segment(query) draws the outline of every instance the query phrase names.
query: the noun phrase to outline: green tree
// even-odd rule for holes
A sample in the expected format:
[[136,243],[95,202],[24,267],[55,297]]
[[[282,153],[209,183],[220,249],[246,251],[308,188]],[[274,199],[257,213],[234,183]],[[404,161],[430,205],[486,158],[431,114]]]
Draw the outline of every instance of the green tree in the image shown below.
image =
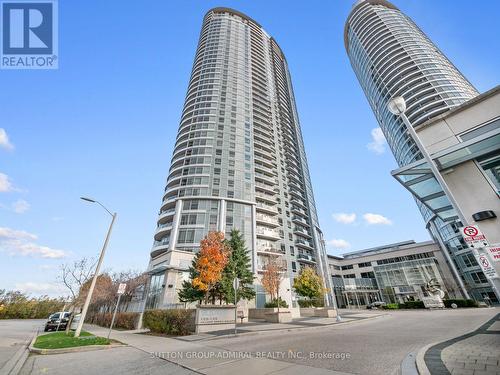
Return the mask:
[[192,284],[192,280],[199,276],[199,272],[196,269],[196,265],[198,261],[199,257],[199,253],[197,253],[194,258],[189,269],[189,280],[184,280],[182,284],[182,288],[178,294],[179,300],[184,303],[194,302],[198,301],[200,304],[203,299],[205,295],[205,292],[199,289]]
[[251,259],[248,253],[243,236],[237,229],[233,229],[230,234],[230,239],[225,241],[231,250],[228,258],[228,262],[224,269],[222,278],[220,282],[220,288],[223,298],[226,303],[234,303],[234,296],[233,281],[235,277],[239,278],[240,282],[239,288],[237,292],[237,300],[252,300],[255,296],[255,292],[252,286],[254,280],[254,276],[251,270]]
[[304,297],[311,299],[316,299],[324,297],[326,290],[324,286],[323,280],[316,272],[313,268],[309,267],[304,267],[300,272],[297,278],[295,278],[293,286],[297,294]]

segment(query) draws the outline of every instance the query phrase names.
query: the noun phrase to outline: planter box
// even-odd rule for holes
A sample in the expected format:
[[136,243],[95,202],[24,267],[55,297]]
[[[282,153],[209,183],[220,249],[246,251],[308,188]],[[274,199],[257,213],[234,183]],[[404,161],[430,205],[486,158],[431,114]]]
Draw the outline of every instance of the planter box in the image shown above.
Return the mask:
[[235,328],[235,306],[231,305],[198,305],[196,309],[195,328],[195,333],[203,333],[224,330]]
[[335,318],[337,315],[335,309],[331,308],[300,308],[300,316],[303,317],[318,317]]
[[333,318],[337,317],[337,312],[335,309],[331,308],[316,308],[314,312],[314,316],[317,317]]
[[[248,309],[248,315],[249,319],[266,319],[266,314],[271,313],[277,312],[279,310],[276,308],[252,308]],[[289,309],[285,308],[280,308],[280,311],[289,311]]]
[[265,313],[265,318],[266,322],[273,323],[288,323],[292,321],[292,315],[290,311],[281,311],[281,309],[280,308],[280,312],[270,312],[266,314]]

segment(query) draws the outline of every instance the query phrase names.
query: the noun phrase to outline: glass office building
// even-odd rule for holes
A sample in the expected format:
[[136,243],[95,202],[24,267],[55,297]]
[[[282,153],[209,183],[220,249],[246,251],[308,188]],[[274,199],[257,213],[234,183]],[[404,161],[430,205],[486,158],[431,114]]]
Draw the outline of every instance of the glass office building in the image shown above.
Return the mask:
[[[386,106],[392,97],[401,96],[405,99],[407,106],[406,114],[411,124],[416,127],[451,110],[477,96],[478,92],[469,82],[418,27],[414,22],[390,2],[383,0],[360,0],[355,3],[346,21],[344,37],[346,50],[353,68],[377,120],[400,168],[421,160],[422,155],[409,135],[401,118],[390,113]],[[481,271],[477,263],[469,267],[461,263],[468,250],[457,229],[460,225],[457,215],[443,191],[433,176],[423,172],[420,176],[402,176],[401,179],[418,177],[414,181],[421,197],[417,204],[432,235],[452,257],[469,292],[472,297],[481,300],[485,293],[491,293],[491,289],[475,282],[474,277]]]
[[[151,291],[149,300],[159,307],[177,303],[176,292],[187,275],[187,270],[201,239],[210,231],[223,231],[227,236],[234,227],[243,233],[247,247],[251,254],[254,274],[259,275],[269,257],[281,256],[286,260],[289,279],[293,278],[303,266],[316,267],[321,275],[326,264],[326,255],[319,226],[301,131],[287,61],[278,44],[258,23],[240,12],[226,8],[216,8],[209,11],[204,18],[164,193],[159,213],[149,269],[155,288]],[[263,304],[266,298],[257,283],[257,304]]]

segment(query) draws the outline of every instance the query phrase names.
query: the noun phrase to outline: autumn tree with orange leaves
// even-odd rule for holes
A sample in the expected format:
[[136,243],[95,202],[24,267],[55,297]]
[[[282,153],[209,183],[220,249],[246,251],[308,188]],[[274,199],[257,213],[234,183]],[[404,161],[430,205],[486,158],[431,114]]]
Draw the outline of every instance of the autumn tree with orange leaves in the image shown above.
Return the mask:
[[279,257],[275,257],[277,258],[272,258],[265,264],[264,268],[264,272],[262,276],[261,282],[262,286],[267,293],[271,296],[271,301],[276,301],[278,304],[278,309],[280,302],[279,291],[281,283],[284,278],[284,272],[286,269],[286,265],[283,258]]
[[208,299],[211,291],[215,288],[220,280],[221,280],[223,271],[228,261],[229,250],[228,247],[224,241],[224,234],[221,232],[209,232],[205,238],[200,243],[200,249],[195,267],[197,275],[192,281],[192,285],[205,293],[205,303],[208,303]]

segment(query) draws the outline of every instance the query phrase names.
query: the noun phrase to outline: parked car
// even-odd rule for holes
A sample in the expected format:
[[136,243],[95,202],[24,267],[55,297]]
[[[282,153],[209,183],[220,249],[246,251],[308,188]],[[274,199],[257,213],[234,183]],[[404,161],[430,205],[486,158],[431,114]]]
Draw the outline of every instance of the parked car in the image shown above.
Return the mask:
[[367,305],[367,309],[376,309],[384,307],[386,304],[385,302],[381,301],[376,301]]
[[50,315],[45,325],[44,331],[46,332],[52,330],[65,330],[69,321],[71,314],[71,312],[57,312]]

